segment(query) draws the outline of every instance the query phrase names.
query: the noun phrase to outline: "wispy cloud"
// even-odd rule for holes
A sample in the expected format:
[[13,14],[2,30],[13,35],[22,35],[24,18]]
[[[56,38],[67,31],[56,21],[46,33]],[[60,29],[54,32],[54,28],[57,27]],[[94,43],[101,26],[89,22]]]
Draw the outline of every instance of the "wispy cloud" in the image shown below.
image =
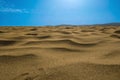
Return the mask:
[[28,13],[30,12],[25,9],[21,9],[11,8],[2,8],[1,7],[0,12],[4,12],[15,13]]
[[29,13],[29,11],[25,9],[22,9],[16,8],[14,4],[8,3],[8,2],[4,0],[0,0],[0,12],[5,13]]

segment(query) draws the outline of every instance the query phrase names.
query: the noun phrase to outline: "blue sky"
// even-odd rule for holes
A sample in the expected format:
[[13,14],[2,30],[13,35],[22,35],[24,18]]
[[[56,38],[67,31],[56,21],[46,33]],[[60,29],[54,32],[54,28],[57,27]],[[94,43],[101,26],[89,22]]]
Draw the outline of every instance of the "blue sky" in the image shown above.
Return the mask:
[[75,25],[92,24],[98,24],[114,22],[120,22],[120,0],[0,0],[0,25],[3,26],[27,26],[31,25],[34,26],[51,25],[69,24]]

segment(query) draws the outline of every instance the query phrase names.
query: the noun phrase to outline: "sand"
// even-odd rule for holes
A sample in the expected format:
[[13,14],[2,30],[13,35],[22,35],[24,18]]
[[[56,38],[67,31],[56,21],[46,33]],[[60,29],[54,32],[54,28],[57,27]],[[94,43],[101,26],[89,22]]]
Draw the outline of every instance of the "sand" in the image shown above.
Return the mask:
[[104,27],[100,26],[87,27],[66,27],[63,26],[59,27],[0,27],[0,80],[120,80],[120,27],[108,26]]

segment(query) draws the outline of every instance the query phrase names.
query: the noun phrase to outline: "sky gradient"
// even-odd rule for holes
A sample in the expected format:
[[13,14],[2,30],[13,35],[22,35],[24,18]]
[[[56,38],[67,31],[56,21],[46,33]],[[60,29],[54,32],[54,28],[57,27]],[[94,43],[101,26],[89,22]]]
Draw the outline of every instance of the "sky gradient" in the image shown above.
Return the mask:
[[99,24],[115,22],[120,22],[120,0],[0,0],[0,26],[37,26],[50,25],[54,25],[69,24],[76,25],[93,24]]

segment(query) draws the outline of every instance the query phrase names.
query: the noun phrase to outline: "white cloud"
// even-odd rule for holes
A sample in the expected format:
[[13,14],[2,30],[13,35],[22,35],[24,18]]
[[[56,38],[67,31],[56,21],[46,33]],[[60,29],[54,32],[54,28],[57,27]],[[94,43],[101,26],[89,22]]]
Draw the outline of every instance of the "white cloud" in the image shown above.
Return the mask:
[[21,9],[11,8],[2,8],[1,7],[0,12],[4,12],[17,13],[28,13],[30,12],[25,9]]
[[29,11],[25,9],[22,9],[16,8],[14,4],[11,4],[4,0],[0,0],[0,12],[7,13],[29,13]]

